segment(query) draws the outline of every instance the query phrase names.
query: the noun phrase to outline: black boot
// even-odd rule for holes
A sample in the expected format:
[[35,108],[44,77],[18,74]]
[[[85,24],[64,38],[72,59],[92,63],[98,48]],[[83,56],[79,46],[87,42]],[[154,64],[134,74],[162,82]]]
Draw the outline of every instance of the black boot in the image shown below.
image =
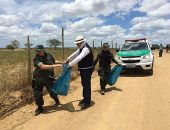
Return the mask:
[[105,85],[101,85],[101,92],[100,90],[101,95],[104,95],[105,93]]
[[84,99],[78,102],[80,103],[78,104],[79,106],[85,103]]
[[38,106],[38,107],[35,111],[35,116],[36,116],[43,112],[43,107],[42,106]]
[[58,98],[54,99],[55,101],[55,105],[57,106],[61,104]]
[[103,89],[100,91],[101,95],[104,95],[105,93],[105,91]]

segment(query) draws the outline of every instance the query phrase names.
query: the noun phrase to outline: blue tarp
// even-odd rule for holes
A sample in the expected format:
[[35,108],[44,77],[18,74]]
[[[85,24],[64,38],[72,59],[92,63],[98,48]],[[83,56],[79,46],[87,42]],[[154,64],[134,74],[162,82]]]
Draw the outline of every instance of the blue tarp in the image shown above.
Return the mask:
[[109,76],[108,80],[108,84],[112,86],[113,85],[115,84],[121,72],[123,67],[119,65],[116,66],[112,68],[110,73]]
[[68,92],[70,81],[71,71],[72,70],[67,68],[67,64],[63,64],[63,70],[62,74],[59,78],[55,80],[54,86],[52,87],[52,91],[55,93],[59,95],[63,95],[66,96]]

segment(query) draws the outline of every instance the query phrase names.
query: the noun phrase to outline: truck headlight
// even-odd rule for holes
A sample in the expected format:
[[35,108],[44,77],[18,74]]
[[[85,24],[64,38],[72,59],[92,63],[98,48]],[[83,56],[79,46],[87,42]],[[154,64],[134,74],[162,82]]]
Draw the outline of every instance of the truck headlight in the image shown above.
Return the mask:
[[151,62],[151,59],[150,54],[148,55],[142,56],[142,62]]

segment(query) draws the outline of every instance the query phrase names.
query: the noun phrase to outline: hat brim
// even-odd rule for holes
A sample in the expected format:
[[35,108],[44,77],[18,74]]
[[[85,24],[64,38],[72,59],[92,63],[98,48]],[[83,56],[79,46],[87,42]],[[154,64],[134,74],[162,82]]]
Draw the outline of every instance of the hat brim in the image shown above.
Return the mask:
[[86,39],[83,39],[79,41],[75,41],[74,44],[76,44],[84,42]]
[[37,49],[34,51],[39,52],[45,51],[45,49]]

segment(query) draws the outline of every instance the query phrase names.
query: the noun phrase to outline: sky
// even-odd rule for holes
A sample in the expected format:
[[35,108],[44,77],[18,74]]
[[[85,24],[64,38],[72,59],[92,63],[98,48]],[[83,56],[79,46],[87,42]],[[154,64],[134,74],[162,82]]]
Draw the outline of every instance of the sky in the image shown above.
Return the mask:
[[66,47],[75,47],[74,43],[75,37],[79,35],[83,35],[88,43],[92,45],[93,40],[95,42],[95,46],[100,46],[101,41],[110,43],[110,45],[113,40],[113,44],[118,43],[118,45],[123,44],[125,39],[146,38],[153,44],[158,44],[162,43],[163,45],[170,44],[170,0],[0,0],[0,48],[6,47],[11,41],[17,39],[20,43],[20,47],[24,47],[24,45],[27,41],[27,36],[30,36],[31,43],[35,46],[39,44],[47,45],[46,41],[51,38],[55,38],[61,41],[61,28],[64,27],[64,42]]

